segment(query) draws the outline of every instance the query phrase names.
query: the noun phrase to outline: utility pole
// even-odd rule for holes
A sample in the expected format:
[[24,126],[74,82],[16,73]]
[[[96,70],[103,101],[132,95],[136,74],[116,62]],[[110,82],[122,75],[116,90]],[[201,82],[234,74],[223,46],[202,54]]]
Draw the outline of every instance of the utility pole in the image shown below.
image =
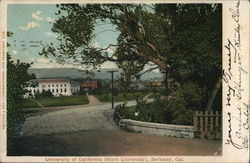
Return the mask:
[[112,71],[107,71],[111,73],[111,78],[112,86],[111,84],[112,88],[111,86],[112,92],[112,109],[114,109],[114,72],[118,72],[119,71],[110,70]]

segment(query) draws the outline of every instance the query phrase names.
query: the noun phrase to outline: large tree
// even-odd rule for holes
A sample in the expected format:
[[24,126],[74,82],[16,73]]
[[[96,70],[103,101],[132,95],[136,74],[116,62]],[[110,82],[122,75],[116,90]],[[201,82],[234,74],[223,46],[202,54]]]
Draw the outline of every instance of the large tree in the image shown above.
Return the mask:
[[[165,73],[166,77],[172,79],[171,81],[177,82],[181,84],[187,81],[192,81],[203,87],[207,87],[211,94],[208,104],[208,109],[210,108],[219,89],[221,84],[221,5],[215,4],[85,4],[81,5],[77,4],[64,4],[56,6],[59,8],[57,14],[59,17],[53,25],[52,31],[59,34],[58,40],[60,43],[56,45],[52,43],[45,46],[40,55],[53,55],[60,62],[70,61],[71,63],[98,68],[99,65],[107,61],[115,62],[119,64],[123,67],[129,64],[125,63],[136,63],[134,65],[137,70],[149,63],[157,65],[161,71]],[[113,25],[119,33],[116,44],[111,44],[106,47],[100,48],[93,47],[92,41],[95,36],[94,31],[95,27],[103,23],[109,23]],[[107,52],[110,48],[116,49],[112,55]]]
[[[14,139],[18,133],[18,130],[21,124],[24,120],[23,112],[22,111],[20,107],[22,98],[24,94],[28,92],[25,88],[26,87],[31,86],[34,84],[27,82],[30,80],[35,78],[35,76],[27,73],[28,68],[32,65],[28,63],[25,63],[18,61],[20,60],[14,61],[12,60],[10,55],[8,53],[7,56],[7,142],[8,156],[14,150],[13,145]],[[14,34],[13,33],[9,32],[7,33],[8,37],[10,37]],[[8,47],[10,47],[10,44],[8,44]]]

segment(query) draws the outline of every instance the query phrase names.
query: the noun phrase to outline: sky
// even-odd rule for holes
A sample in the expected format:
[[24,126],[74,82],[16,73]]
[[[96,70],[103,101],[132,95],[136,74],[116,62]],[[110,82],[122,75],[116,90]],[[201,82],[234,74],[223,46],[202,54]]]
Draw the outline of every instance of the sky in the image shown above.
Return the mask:
[[[19,60],[23,62],[33,63],[31,68],[53,68],[70,67],[74,66],[67,64],[63,65],[57,64],[53,58],[48,58],[38,55],[42,48],[40,42],[44,44],[51,42],[56,43],[57,41],[56,39],[57,35],[51,31],[52,24],[58,17],[54,14],[57,10],[56,5],[52,4],[8,4],[8,14],[7,25],[8,31],[13,32],[13,36],[8,39],[8,43],[11,45],[8,49],[8,51],[11,56],[13,60]],[[104,24],[106,25],[97,26],[94,33],[98,35],[92,42],[93,45],[99,47],[105,47],[112,43],[116,43],[116,39],[119,33],[118,32],[106,31],[108,28],[114,30],[116,28],[109,24]],[[116,64],[109,62],[105,62],[100,68],[116,68]],[[111,49],[108,53],[112,53]]]

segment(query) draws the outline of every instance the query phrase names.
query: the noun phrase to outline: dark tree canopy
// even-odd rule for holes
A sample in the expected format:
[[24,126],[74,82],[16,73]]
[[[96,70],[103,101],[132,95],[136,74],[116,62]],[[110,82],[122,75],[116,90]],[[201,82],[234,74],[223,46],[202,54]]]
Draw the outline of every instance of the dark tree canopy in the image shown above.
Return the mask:
[[[139,73],[135,70],[141,70],[147,63],[152,63],[159,67],[161,71],[165,73],[166,77],[170,78],[179,83],[183,83],[187,81],[194,81],[202,87],[206,87],[211,91],[221,75],[221,49],[222,21],[221,17],[222,7],[220,4],[85,4],[81,5],[77,4],[62,4],[57,6],[59,11],[55,14],[59,16],[53,25],[52,31],[59,34],[58,40],[61,44],[55,45],[52,43],[47,45],[40,54],[45,56],[50,55],[54,56],[59,62],[69,61],[74,64],[88,66],[92,66],[97,69],[103,62],[110,61],[117,63],[120,68],[126,69],[130,63],[134,66],[135,71],[130,70],[129,73]],[[119,34],[116,44],[111,44],[103,48],[98,48],[94,47],[91,41],[95,38],[94,32],[95,26],[103,23],[110,23],[115,27]],[[115,52],[112,54],[107,53],[109,48],[115,48]]]
[[14,62],[8,54],[7,63],[7,131],[8,143],[7,141],[8,148],[8,152],[10,152],[14,149],[12,149],[12,144],[17,133],[17,127],[19,127],[24,120],[24,117],[22,111],[20,107],[23,96],[28,91],[24,88],[30,86],[30,85],[27,81],[31,80],[29,79],[34,79],[35,77],[34,75],[30,75],[26,72],[30,66],[30,64],[19,62],[21,61]]
[[[35,78],[35,75],[31,75],[27,73],[27,69],[28,70],[32,64],[20,62],[18,59],[16,62],[12,60],[10,55],[8,53],[7,55],[7,141],[8,155],[13,149],[13,145],[14,139],[18,132],[17,128],[21,125],[24,120],[24,118],[23,113],[20,107],[22,98],[24,94],[28,92],[24,87],[35,86],[34,83],[27,82],[30,80]],[[14,34],[11,32],[7,32],[7,36],[10,37]],[[8,43],[7,44],[7,48],[8,47],[12,46]]]

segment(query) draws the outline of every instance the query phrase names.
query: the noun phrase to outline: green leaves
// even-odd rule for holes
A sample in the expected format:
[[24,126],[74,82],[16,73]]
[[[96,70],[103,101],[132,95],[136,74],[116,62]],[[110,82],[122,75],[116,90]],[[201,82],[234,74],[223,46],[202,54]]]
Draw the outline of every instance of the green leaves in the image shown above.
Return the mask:
[[17,127],[20,126],[24,119],[22,111],[20,107],[20,103],[23,96],[28,91],[23,88],[30,86],[31,85],[27,81],[34,78],[34,75],[30,75],[26,72],[30,66],[30,64],[19,62],[21,61],[14,62],[8,54],[7,61],[7,125],[8,147],[12,148],[11,147],[12,142],[13,144],[13,139],[17,133],[16,132]]
[[[168,64],[177,73],[184,78],[192,76],[192,73],[197,73],[197,70],[202,64],[205,70],[214,71],[214,67],[219,68],[221,56],[220,45],[221,39],[217,39],[221,37],[221,22],[214,18],[222,14],[217,11],[221,10],[221,6],[208,4],[161,4],[153,5],[131,4],[87,4],[83,5],[75,4],[64,4],[57,5],[59,18],[53,25],[52,31],[59,34],[58,41],[61,42],[57,48],[53,45],[46,46],[41,54],[46,55],[52,55],[56,57],[60,57],[65,55],[64,59],[71,58],[78,58],[80,64],[83,60],[85,64],[91,60],[89,64],[95,66],[102,63],[106,60],[112,61],[116,61],[111,55],[107,56],[104,49],[92,49],[91,41],[94,37],[93,32],[97,22],[112,23],[120,33],[117,39],[117,48],[115,56],[121,59],[134,60],[140,61],[144,64],[155,59],[159,59],[161,63],[161,67]],[[203,62],[208,56],[211,62]],[[186,71],[187,67],[191,67],[191,71]],[[139,53],[145,55],[138,55]]]
[[[41,54],[45,56],[51,55],[57,58],[59,63],[70,61],[76,64],[98,69],[103,62],[108,61],[116,62],[119,68],[123,69],[123,81],[129,81],[131,77],[143,69],[144,65],[150,62],[154,63],[161,68],[172,83],[178,83],[182,85],[187,82],[192,82],[196,84],[201,88],[206,88],[211,91],[214,83],[221,74],[222,52],[221,42],[222,26],[222,6],[218,4],[147,4],[86,4],[82,5],[76,4],[62,4],[57,6],[59,11],[56,13],[59,17],[54,24],[52,30],[58,34],[59,46],[49,44],[45,46]],[[95,26],[99,23],[110,23],[115,27],[119,34],[117,38],[117,44],[111,44],[104,48],[99,48],[93,47],[92,42]],[[115,52],[113,55],[107,52],[112,47]]]

